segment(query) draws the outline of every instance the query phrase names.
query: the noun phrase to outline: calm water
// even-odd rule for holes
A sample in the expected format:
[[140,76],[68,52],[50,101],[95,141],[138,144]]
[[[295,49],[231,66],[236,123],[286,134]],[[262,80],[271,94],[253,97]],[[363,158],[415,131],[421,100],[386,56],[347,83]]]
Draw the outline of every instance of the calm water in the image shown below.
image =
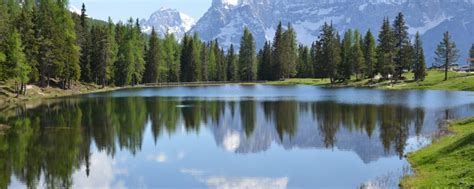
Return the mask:
[[331,89],[309,86],[274,86],[258,85],[252,86],[227,85],[207,87],[179,87],[134,89],[30,103],[11,109],[4,110],[0,115],[0,122],[13,126],[8,132],[0,135],[0,188],[50,187],[95,188],[355,188],[363,186],[387,188],[396,187],[401,176],[410,172],[408,164],[403,155],[429,143],[431,137],[447,120],[474,115],[474,93],[433,91],[389,91],[347,88]]

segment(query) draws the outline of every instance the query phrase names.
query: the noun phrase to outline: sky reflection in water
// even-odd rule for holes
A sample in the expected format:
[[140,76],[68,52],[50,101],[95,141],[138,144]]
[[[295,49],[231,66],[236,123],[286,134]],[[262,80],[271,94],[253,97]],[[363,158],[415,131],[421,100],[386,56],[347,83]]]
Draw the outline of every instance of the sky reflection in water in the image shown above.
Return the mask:
[[29,104],[4,112],[1,121],[13,126],[9,132],[0,136],[0,187],[21,188],[27,186],[49,187],[98,188],[269,188],[320,187],[341,188],[377,185],[383,187],[396,187],[400,176],[405,172],[408,165],[402,155],[429,143],[429,138],[445,120],[473,115],[473,94],[466,92],[423,91],[386,91],[354,88],[330,89],[308,86],[250,86],[227,85],[208,87],[182,87],[134,89],[45,101],[41,103]]

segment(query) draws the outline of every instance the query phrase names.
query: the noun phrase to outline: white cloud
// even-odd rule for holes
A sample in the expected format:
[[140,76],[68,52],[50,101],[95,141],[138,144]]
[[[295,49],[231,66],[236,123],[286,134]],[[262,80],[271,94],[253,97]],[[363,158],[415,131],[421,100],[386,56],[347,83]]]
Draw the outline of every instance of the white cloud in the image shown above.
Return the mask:
[[157,162],[159,163],[163,163],[167,162],[168,159],[166,154],[165,153],[161,153],[158,155],[151,155],[147,156],[148,161],[149,160],[152,160]]
[[230,152],[235,152],[238,148],[240,145],[240,137],[239,133],[235,132],[229,132],[224,136],[223,145],[226,150]]
[[214,176],[206,178],[205,182],[209,187],[219,189],[231,189],[235,188],[246,189],[263,189],[267,188],[278,189],[282,189],[287,188],[288,183],[289,179],[286,177],[279,178],[257,177],[232,177]]
[[278,189],[286,189],[289,181],[289,177],[270,178],[272,177],[237,177],[215,176],[206,176],[204,172],[200,170],[194,169],[181,169],[180,171],[181,173],[190,175],[196,178],[200,182],[205,183],[209,188],[222,189],[231,189],[235,188],[244,189],[263,189],[267,188]]
[[116,168],[116,162],[112,160],[108,157],[106,153],[100,152],[102,153],[97,153],[92,155],[90,159],[90,174],[88,177],[86,174],[86,167],[82,165],[81,169],[73,174],[73,178],[74,182],[72,188],[101,188],[105,189],[110,188],[125,188],[125,185],[123,181],[116,180],[116,175],[124,175],[128,174],[128,171],[124,169],[120,169]]

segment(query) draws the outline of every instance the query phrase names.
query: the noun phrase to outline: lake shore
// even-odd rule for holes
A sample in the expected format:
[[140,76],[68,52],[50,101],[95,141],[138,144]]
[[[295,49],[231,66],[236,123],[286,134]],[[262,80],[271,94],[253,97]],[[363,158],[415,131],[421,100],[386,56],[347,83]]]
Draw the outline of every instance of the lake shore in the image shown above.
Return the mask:
[[414,152],[408,154],[407,158],[411,165],[415,173],[416,174],[404,178],[401,183],[402,188],[449,188],[453,187],[468,188],[474,187],[474,118],[464,119],[450,125],[449,129],[453,134],[443,137],[426,147]]
[[474,91],[474,74],[466,73],[448,72],[448,80],[444,82],[444,72],[437,70],[430,70],[427,76],[424,81],[418,81],[418,82],[410,80],[410,78],[413,78],[413,73],[408,73],[404,74],[405,78],[408,78],[408,80],[397,82],[399,83],[392,83],[389,81],[380,81],[374,80],[372,81],[368,79],[358,80],[353,79],[345,83],[341,83],[331,84],[329,79],[312,79],[310,78],[289,79],[282,81],[276,81],[270,82],[267,84],[282,85],[295,85],[299,84],[308,85],[324,86],[329,87],[365,87],[381,89],[396,90],[441,90],[464,91]]
[[[414,187],[428,187],[441,186],[440,184],[446,183],[445,187],[462,186],[472,187],[474,182],[474,159],[469,159],[474,153],[473,143],[474,139],[474,118],[454,123],[449,128],[454,134],[442,138],[424,148],[409,154],[407,158],[415,171],[415,175],[407,177],[402,180],[401,186],[409,188]],[[444,73],[439,71],[430,71],[430,75],[423,82],[405,82],[392,85],[389,81],[368,84],[368,80],[356,81],[352,81],[345,84],[330,85],[329,80],[325,79],[291,79],[283,81],[266,82],[244,83],[211,82],[189,83],[174,83],[130,86],[122,87],[107,87],[103,88],[96,85],[84,84],[78,83],[69,90],[64,90],[52,87],[44,88],[40,88],[36,86],[29,86],[28,92],[27,96],[23,97],[15,98],[12,92],[7,92],[8,96],[0,95],[0,110],[3,101],[8,105],[14,105],[18,102],[44,99],[111,91],[130,88],[157,87],[189,86],[235,84],[250,85],[256,84],[283,85],[311,85],[329,87],[368,87],[380,89],[386,89],[443,90],[457,90],[470,91],[474,90],[474,75],[466,73],[458,73],[450,72],[450,79],[447,81],[443,81]],[[3,130],[8,130],[9,126],[5,126]],[[410,78],[409,73],[405,77]],[[2,94],[6,90],[2,88]],[[0,135],[2,128],[0,124]]]

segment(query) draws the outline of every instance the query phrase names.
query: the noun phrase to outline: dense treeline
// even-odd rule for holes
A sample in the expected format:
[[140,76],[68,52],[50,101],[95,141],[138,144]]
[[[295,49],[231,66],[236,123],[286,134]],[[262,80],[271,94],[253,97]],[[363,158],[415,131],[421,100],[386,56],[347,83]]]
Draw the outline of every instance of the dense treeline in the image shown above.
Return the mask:
[[[84,4],[80,16],[67,11],[68,2],[64,0],[45,0],[33,1],[2,0],[0,4],[0,81],[14,80],[19,94],[26,92],[26,84],[30,82],[46,88],[52,83],[68,90],[75,81],[94,83],[102,86],[111,85],[119,86],[163,82],[226,81],[280,80],[293,77],[312,78],[329,78],[332,83],[343,82],[353,79],[380,79],[396,81],[405,79],[402,74],[409,71],[415,72],[415,80],[423,80],[427,73],[421,39],[418,33],[413,44],[410,40],[403,14],[399,13],[392,25],[385,17],[377,41],[370,29],[364,36],[359,30],[348,30],[341,36],[331,24],[323,24],[319,38],[310,46],[298,45],[294,28],[289,23],[286,27],[279,23],[273,41],[267,41],[262,49],[257,52],[254,38],[249,30],[245,28],[238,50],[233,45],[225,49],[217,41],[203,42],[197,34],[186,34],[183,39],[177,40],[173,34],[166,34],[162,37],[154,31],[149,35],[142,34],[138,21],[131,18],[125,23],[115,23],[110,19],[106,22],[98,22],[87,17]],[[453,59],[444,62],[451,63]]]

